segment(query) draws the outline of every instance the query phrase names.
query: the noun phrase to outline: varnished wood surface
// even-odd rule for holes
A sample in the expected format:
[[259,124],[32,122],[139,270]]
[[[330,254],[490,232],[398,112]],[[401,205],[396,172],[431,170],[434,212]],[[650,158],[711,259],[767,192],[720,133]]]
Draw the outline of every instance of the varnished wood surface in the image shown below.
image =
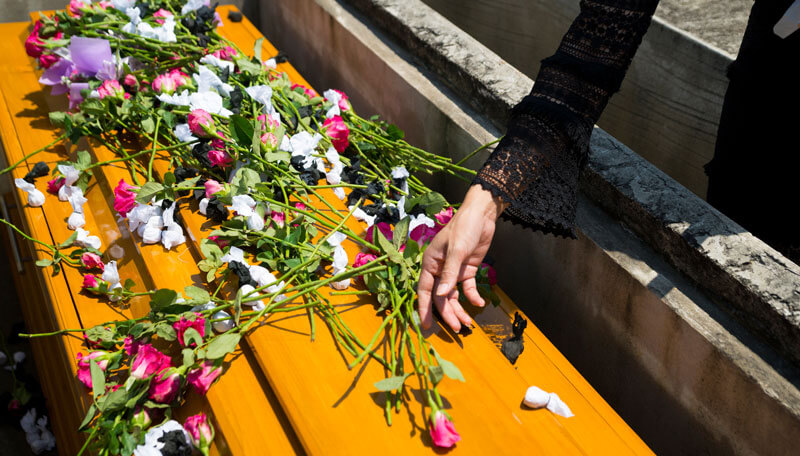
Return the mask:
[[[314,454],[361,454],[379,451],[389,454],[415,454],[432,451],[418,392],[410,381],[408,408],[395,415],[391,428],[383,422],[383,393],[376,393],[373,383],[385,377],[383,367],[372,361],[350,372],[319,317],[315,342],[310,341],[307,314],[275,314],[249,336],[231,360],[227,371],[204,399],[194,397],[180,413],[186,415],[200,409],[212,414],[218,429],[215,452],[225,454],[286,454],[303,451]],[[518,309],[503,295],[503,306],[474,315],[480,326],[469,337],[457,337],[439,327],[429,337],[439,353],[459,366],[467,381],[444,380],[440,386],[462,438],[453,454],[646,454],[649,449],[534,326],[527,327],[526,349],[516,366],[511,366],[496,348],[495,340],[510,333],[509,315]],[[105,261],[110,260],[110,246],[118,246],[125,252],[120,263],[120,277],[136,280],[138,290],[168,287],[179,290],[192,283],[203,286],[196,263],[200,258],[198,244],[211,228],[199,213],[181,210],[188,243],[168,252],[159,245],[145,246],[129,232],[124,221],[117,224],[112,206],[112,187],[129,172],[122,166],[98,168],[87,195],[86,229],[102,238]],[[7,39],[0,42],[0,49],[7,58],[0,65],[0,132],[9,163],[52,141],[57,136],[47,120],[47,111],[64,109],[64,97],[50,97],[37,82],[38,74],[21,46],[31,24],[0,24]],[[26,309],[24,317],[33,331],[86,327],[122,317],[139,316],[147,312],[147,301],[139,299],[123,310],[80,292],[80,272],[70,269],[56,277],[27,263],[26,273],[17,279]],[[41,340],[33,344],[61,454],[73,454],[83,438],[74,431],[88,403],[88,391],[75,378],[75,353],[86,349],[76,336]],[[72,208],[49,194],[43,208],[26,207],[24,192],[13,191],[24,228],[34,237],[58,243],[71,234],[64,223]],[[358,337],[368,340],[381,322],[369,301],[352,296],[330,297]],[[557,392],[577,415],[565,420],[544,410],[525,410],[520,404],[526,388],[532,384]],[[247,20],[234,24],[227,20],[228,7],[220,7],[224,25],[219,31],[249,53],[259,33]],[[60,145],[35,157],[30,164],[43,160],[51,165],[67,156]],[[97,161],[111,159],[111,152],[101,147],[87,147]],[[288,63],[279,66],[294,82],[305,82]],[[278,52],[265,40],[261,55],[272,56]],[[156,159],[156,171],[165,172],[167,162]],[[351,260],[357,251],[353,243],[345,243]],[[12,177],[23,177],[28,167],[20,166]],[[342,202],[326,193],[339,210],[344,209]],[[351,228],[361,230],[354,220]]]

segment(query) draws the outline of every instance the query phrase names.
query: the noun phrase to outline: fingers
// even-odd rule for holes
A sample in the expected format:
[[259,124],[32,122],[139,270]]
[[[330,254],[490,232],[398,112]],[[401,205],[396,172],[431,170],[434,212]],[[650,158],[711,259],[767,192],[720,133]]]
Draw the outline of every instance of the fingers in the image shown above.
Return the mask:
[[446,296],[434,296],[434,300],[441,316],[443,321],[456,332],[459,332],[462,324],[461,320],[457,314],[453,302],[460,307],[458,303],[458,291],[454,289]]
[[430,327],[432,323],[431,300],[431,295],[434,284],[434,276],[429,270],[423,267],[420,276],[417,293],[418,295],[419,311],[422,327],[426,329]]
[[464,249],[455,246],[448,249],[443,268],[439,277],[439,283],[435,290],[435,294],[440,297],[446,297],[454,288],[463,264],[468,254]]
[[472,304],[476,306],[481,307],[485,306],[485,301],[480,295],[477,289],[475,277],[470,277],[462,282],[462,287],[464,294]]

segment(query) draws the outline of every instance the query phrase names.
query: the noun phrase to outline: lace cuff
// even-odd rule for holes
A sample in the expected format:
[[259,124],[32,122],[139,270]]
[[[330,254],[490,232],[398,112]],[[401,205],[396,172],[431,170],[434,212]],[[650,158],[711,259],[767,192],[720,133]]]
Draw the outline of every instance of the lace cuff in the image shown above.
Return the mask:
[[506,135],[479,172],[474,181],[510,205],[502,217],[527,227],[565,237],[575,237],[574,222],[576,210],[578,180],[588,155],[588,144],[592,129],[612,94],[618,90],[630,63],[648,27],[658,0],[582,0],[580,13],[564,37],[555,55],[543,61],[533,89],[513,110]]

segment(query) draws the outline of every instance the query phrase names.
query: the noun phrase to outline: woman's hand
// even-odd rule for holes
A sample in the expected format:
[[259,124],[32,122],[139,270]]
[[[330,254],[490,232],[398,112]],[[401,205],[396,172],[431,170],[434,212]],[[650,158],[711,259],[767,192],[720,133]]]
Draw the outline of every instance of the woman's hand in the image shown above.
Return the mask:
[[476,273],[491,243],[495,228],[496,220],[506,207],[501,201],[479,185],[473,185],[467,193],[463,203],[450,222],[438,233],[424,253],[418,289],[419,312],[423,328],[429,328],[432,323],[431,300],[435,305],[445,322],[456,332],[460,331],[461,325],[471,325],[472,321],[458,301],[457,282],[461,282],[463,292],[472,304],[482,307],[486,303],[478,292],[475,280]]

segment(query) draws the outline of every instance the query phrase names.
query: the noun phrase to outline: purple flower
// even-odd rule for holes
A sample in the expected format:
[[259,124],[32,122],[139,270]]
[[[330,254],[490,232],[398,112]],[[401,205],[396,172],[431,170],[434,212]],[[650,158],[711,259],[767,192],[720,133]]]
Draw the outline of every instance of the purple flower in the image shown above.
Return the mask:
[[70,42],[69,49],[72,61],[79,72],[89,76],[93,76],[103,69],[103,62],[114,62],[109,42],[104,39],[73,36]]
[[68,92],[67,86],[63,83],[62,78],[65,77],[69,78],[75,70],[75,65],[69,59],[61,59],[43,72],[43,73],[39,80],[40,84],[51,86],[53,87],[51,93],[53,95],[59,95]]

